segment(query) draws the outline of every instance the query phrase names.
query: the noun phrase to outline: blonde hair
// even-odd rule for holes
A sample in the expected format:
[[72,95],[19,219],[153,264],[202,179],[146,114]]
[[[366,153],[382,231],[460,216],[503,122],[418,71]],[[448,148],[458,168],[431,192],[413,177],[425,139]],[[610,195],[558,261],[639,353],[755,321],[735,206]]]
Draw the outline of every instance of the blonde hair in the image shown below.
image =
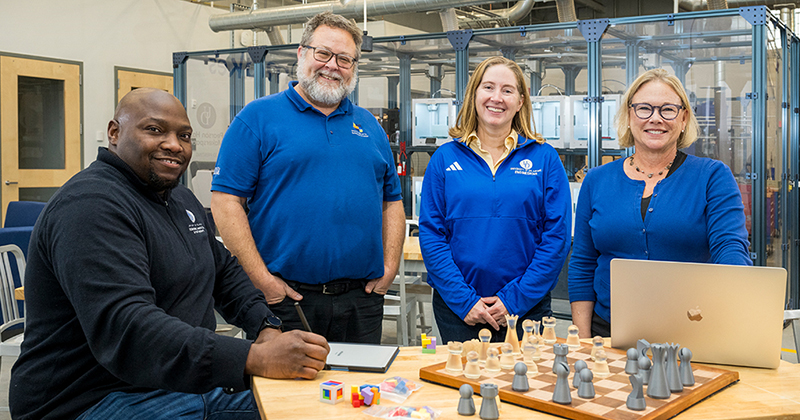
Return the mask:
[[478,120],[475,99],[477,90],[487,69],[495,65],[504,65],[514,73],[517,84],[517,89],[521,96],[522,104],[520,109],[515,115],[512,122],[512,128],[518,133],[529,139],[533,139],[540,143],[544,143],[543,137],[535,132],[535,127],[531,127],[531,101],[524,75],[520,67],[513,61],[501,56],[493,56],[480,63],[473,73],[468,82],[463,105],[458,114],[456,125],[449,129],[449,135],[454,138],[463,138],[477,130]]
[[638,77],[628,89],[622,99],[616,117],[617,134],[620,146],[625,147],[630,147],[634,146],[634,141],[630,127],[630,107],[632,98],[644,84],[655,81],[663,83],[670,87],[680,98],[682,107],[687,114],[686,125],[685,129],[679,136],[676,148],[681,149],[687,147],[696,141],[698,136],[699,127],[683,85],[677,77],[660,68],[648,70]]

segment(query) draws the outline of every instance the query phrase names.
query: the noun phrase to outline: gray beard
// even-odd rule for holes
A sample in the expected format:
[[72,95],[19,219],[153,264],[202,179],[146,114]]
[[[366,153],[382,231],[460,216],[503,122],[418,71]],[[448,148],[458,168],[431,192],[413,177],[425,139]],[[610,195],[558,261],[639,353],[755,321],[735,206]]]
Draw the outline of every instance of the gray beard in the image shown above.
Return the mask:
[[[353,73],[349,84],[345,86],[342,82],[342,75],[335,73],[330,73],[323,69],[321,69],[311,76],[307,75],[306,66],[306,56],[304,53],[298,61],[298,70],[297,75],[299,84],[305,93],[314,101],[324,105],[331,106],[337,105],[354,90],[358,79],[358,71],[357,67],[353,67]],[[318,80],[321,74],[337,79],[341,82],[338,87],[329,88],[319,83]]]

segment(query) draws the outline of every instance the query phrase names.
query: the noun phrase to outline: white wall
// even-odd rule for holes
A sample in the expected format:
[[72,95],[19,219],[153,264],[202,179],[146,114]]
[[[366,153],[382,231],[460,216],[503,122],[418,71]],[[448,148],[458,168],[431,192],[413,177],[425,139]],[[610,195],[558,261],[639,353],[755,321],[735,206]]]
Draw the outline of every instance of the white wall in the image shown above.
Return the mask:
[[[95,160],[97,147],[107,145],[105,133],[108,120],[112,118],[115,104],[114,67],[117,66],[172,73],[172,52],[207,50],[230,47],[230,33],[213,33],[208,26],[209,16],[227,11],[178,0],[47,0],[27,1],[1,0],[0,5],[0,52],[28,55],[83,62],[83,81],[84,167]],[[96,140],[99,133],[103,136],[101,141]]]

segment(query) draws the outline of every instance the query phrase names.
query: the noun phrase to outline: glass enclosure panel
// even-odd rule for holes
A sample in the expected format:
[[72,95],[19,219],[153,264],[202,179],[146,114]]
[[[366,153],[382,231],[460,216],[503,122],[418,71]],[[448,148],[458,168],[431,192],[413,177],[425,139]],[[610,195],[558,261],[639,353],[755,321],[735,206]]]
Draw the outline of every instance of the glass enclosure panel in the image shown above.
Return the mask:
[[18,159],[19,169],[65,169],[65,124],[64,81],[34,77],[18,76],[18,83]]
[[765,237],[767,254],[766,259],[767,265],[780,267],[784,265],[784,253],[782,249],[783,239],[781,215],[782,200],[787,199],[782,195],[783,173],[783,123],[783,114],[782,101],[789,101],[789,98],[783,98],[783,61],[784,57],[780,31],[771,21],[767,26],[767,67],[766,126],[766,199],[765,224],[766,228]]

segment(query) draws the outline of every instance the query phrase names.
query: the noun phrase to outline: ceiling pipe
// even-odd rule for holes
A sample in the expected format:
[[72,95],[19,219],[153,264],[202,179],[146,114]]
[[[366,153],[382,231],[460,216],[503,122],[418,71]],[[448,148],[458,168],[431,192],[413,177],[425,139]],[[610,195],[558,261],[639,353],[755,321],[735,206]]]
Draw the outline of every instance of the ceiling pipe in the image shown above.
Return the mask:
[[[493,12],[504,18],[508,20],[512,23],[516,23],[528,15],[532,9],[537,0],[519,0],[515,5],[510,8],[494,11]],[[539,0],[542,1],[549,1],[547,0]]]
[[704,0],[680,0],[680,9],[687,11],[714,10],[718,10],[730,8],[736,8],[750,6],[764,5],[771,8],[777,5],[786,3],[786,0]]
[[[358,18],[363,14],[364,0],[344,0],[340,1],[328,1],[299,5],[277,7],[247,12],[238,12],[227,14],[210,16],[209,21],[209,27],[215,32],[240,29],[256,29],[296,23],[304,23],[311,17],[321,12],[330,11],[348,18]],[[366,7],[369,14],[375,16],[415,12],[420,11],[437,10],[458,7],[500,3],[504,0],[441,0],[433,3],[429,0],[368,0]]]
[[568,22],[577,21],[577,16],[575,8],[574,0],[556,0],[557,13],[559,22]]
[[459,30],[458,18],[454,8],[439,10],[439,14],[441,21],[444,32],[450,31]]

